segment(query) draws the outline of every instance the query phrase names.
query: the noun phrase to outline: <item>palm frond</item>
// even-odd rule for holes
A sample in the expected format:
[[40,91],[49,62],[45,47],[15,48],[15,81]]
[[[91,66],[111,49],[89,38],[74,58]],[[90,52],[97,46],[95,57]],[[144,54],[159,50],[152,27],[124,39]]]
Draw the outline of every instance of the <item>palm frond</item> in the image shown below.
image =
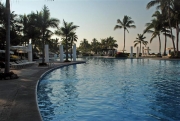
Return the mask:
[[147,5],[146,8],[149,9],[155,5],[160,3],[160,0],[154,0],[150,1]]
[[114,30],[119,29],[121,29],[123,27],[119,25],[116,25],[114,28]]

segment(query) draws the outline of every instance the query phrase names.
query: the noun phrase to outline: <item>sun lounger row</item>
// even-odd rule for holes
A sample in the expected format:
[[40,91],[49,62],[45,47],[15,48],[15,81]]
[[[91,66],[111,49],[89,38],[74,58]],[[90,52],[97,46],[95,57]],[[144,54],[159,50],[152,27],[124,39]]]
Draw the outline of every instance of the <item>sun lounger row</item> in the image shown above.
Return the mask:
[[27,67],[32,65],[37,62],[29,62],[26,60],[17,60],[19,61],[10,62],[10,67],[14,69],[19,69]]

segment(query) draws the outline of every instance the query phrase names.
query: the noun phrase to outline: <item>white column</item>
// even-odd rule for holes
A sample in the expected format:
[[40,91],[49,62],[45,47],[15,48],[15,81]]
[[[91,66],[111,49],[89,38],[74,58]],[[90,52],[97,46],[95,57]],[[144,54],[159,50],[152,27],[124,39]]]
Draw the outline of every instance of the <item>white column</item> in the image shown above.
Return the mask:
[[60,62],[63,62],[64,60],[63,54],[64,55],[63,49],[63,45],[60,45],[59,49],[60,47]]
[[139,47],[137,47],[136,58],[140,57],[139,56]]
[[76,44],[74,44],[73,47],[73,61],[76,61]]
[[144,47],[142,47],[142,56],[144,56]]
[[31,62],[32,62],[32,45],[30,43],[28,46],[28,61]]
[[47,45],[45,45],[45,62],[49,62],[49,46]]
[[149,47],[147,47],[147,57],[149,54]]
[[130,58],[133,58],[133,46],[130,47],[131,52],[130,50],[131,54],[130,52]]

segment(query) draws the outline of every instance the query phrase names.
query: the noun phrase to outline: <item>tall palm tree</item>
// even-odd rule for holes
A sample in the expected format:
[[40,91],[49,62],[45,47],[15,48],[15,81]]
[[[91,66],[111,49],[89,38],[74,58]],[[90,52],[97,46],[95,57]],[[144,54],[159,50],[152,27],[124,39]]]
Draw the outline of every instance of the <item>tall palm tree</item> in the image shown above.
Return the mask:
[[134,42],[134,47],[136,47],[139,43],[140,45],[140,54],[141,52],[141,44],[144,44],[146,46],[148,42],[143,39],[147,38],[142,34],[137,34],[137,36],[138,36]]
[[136,28],[136,26],[131,24],[134,24],[134,21],[130,18],[132,17],[130,17],[126,15],[125,15],[123,19],[123,20],[122,22],[119,18],[117,21],[117,23],[120,25],[116,25],[114,28],[114,30],[123,28],[124,30],[124,41],[123,54],[125,50],[125,32],[126,30],[129,34],[128,28]]
[[66,45],[65,43],[66,53],[66,60],[64,61],[68,62],[69,61],[68,58],[68,37],[70,37],[70,33],[75,31],[79,26],[75,25],[73,25],[73,22],[67,23],[69,22],[65,22],[63,19],[63,27],[62,27],[55,32],[56,34],[60,36],[65,37],[65,41]]
[[51,18],[50,15],[50,13],[48,7],[44,5],[44,6],[41,12],[37,13],[37,27],[39,28],[42,35],[42,55],[43,53],[42,59],[42,63],[44,63],[45,59],[44,61],[45,56],[44,47],[46,38],[45,37],[46,32],[51,30],[49,30],[50,26],[52,28],[58,28],[59,22],[59,20],[55,18]]
[[[173,17],[171,13],[170,14],[170,10],[173,4],[172,4],[174,0],[153,0],[149,2],[146,7],[148,9],[152,7],[153,6],[158,5],[157,8],[158,9],[160,9],[163,14],[166,15],[166,19],[164,20],[167,20],[169,24],[169,27],[171,35],[172,42],[174,51],[174,55],[176,55],[175,49],[175,45],[172,31],[172,21],[171,21]],[[176,0],[178,1],[180,0]]]
[[[171,35],[170,30],[166,29],[166,26],[164,26],[161,31],[165,37],[164,47],[164,51],[163,55],[165,56],[166,55],[166,51],[167,41],[167,37],[171,38]],[[174,34],[173,37],[174,39]]]
[[171,14],[171,15],[173,18],[173,20],[172,20],[174,24],[173,25],[174,28],[176,28],[176,56],[178,56],[179,48],[179,34],[180,30],[179,26],[180,22],[180,0],[173,0],[172,3],[170,10]]
[[152,23],[147,23],[146,26],[146,30],[145,28],[144,33],[147,33],[145,32],[153,34],[152,35],[150,40],[150,44],[154,38],[158,36],[159,42],[159,54],[161,54],[161,40],[160,35],[162,28],[161,23],[162,22],[158,20],[158,19],[154,19],[150,22]]

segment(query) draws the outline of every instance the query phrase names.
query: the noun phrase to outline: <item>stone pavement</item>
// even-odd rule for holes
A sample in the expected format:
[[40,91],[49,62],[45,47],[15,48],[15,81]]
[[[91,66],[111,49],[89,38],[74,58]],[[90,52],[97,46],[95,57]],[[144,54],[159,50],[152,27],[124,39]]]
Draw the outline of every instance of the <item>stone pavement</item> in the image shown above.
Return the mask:
[[37,63],[33,65],[32,66],[17,70],[10,70],[12,71],[20,77],[17,79],[4,80],[0,80],[0,121],[41,121],[41,118],[37,107],[36,98],[36,87],[37,83],[40,78],[41,75],[50,69],[64,65],[74,64],[81,63],[85,63],[83,62],[78,62],[60,63],[56,62],[53,67],[38,67],[38,65]]

